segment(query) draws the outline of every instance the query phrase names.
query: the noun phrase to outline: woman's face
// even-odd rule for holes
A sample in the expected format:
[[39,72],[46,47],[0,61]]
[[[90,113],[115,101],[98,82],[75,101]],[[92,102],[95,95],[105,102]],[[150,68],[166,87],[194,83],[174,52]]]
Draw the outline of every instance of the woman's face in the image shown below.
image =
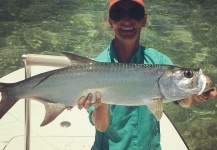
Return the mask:
[[[143,7],[138,7],[138,4],[134,2],[130,1],[121,1],[116,4],[110,9],[110,13],[109,22],[115,33],[115,37],[116,39],[128,42],[130,40],[135,40],[133,41],[139,40],[141,29],[145,26],[147,18],[146,17],[143,10],[140,9]],[[141,15],[141,10],[144,13],[142,14]]]

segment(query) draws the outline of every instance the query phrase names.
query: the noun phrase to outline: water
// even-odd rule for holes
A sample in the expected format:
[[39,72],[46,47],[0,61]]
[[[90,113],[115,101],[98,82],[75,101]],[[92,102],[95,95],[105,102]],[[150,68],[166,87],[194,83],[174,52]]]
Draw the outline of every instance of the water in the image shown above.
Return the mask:
[[[24,66],[20,58],[24,53],[49,54],[60,55],[60,51],[71,51],[82,56],[94,58],[103,50],[107,47],[113,37],[113,32],[106,21],[108,0],[49,0],[45,1],[35,0],[20,0],[16,1],[12,0],[0,0],[0,71],[0,76],[3,76]],[[141,44],[147,47],[152,47],[162,52],[171,58],[176,65],[188,67],[201,67],[205,73],[209,75],[216,84],[217,82],[216,74],[217,74],[216,44],[217,26],[217,0],[166,0],[162,1],[156,0],[146,0],[146,6],[149,19],[149,26],[142,31],[141,40]],[[168,114],[189,146],[190,150],[203,150],[201,149],[211,150],[217,146],[217,105],[216,100],[210,100],[205,103],[197,103],[192,109],[187,109],[171,104],[165,105],[165,110]]]

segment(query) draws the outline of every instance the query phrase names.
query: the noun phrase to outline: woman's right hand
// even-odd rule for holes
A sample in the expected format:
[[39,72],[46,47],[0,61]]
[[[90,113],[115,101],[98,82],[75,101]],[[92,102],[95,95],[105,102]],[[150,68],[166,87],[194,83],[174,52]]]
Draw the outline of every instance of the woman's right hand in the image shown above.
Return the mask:
[[77,104],[79,109],[83,109],[83,108],[87,109],[91,106],[94,105],[95,108],[97,108],[102,105],[101,100],[101,96],[100,92],[97,91],[95,94],[96,98],[94,103],[92,103],[92,99],[93,97],[92,93],[90,93],[86,96],[87,97],[83,96],[79,99]]
[[94,103],[92,103],[92,100],[93,96],[90,92],[86,97],[84,96],[82,96],[79,100],[77,104],[79,109],[83,109],[83,108],[87,109],[91,106],[94,105],[94,110],[92,114],[92,119],[95,126],[97,130],[101,131],[102,132],[106,131],[109,125],[110,121],[110,116],[109,105],[101,102],[101,96],[100,92],[97,91],[95,94],[96,98]]

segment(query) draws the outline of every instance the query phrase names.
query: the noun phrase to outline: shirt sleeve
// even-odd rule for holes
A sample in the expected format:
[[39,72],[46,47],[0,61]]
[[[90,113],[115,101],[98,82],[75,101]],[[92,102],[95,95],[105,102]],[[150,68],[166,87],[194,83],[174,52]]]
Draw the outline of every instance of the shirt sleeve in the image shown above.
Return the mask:
[[89,112],[88,116],[90,123],[94,126],[93,120],[92,119],[92,115],[94,108],[93,104],[92,106],[90,106],[87,110],[88,114]]
[[95,61],[100,62],[111,62],[111,59],[109,55],[109,50],[107,49],[105,50],[98,56],[94,59]]
[[171,65],[173,65],[173,63],[170,58],[169,59],[166,55],[162,54],[161,53],[161,58],[162,64]]
[[169,65],[173,65],[173,63],[169,57],[168,57],[164,54],[152,48],[147,48],[143,47],[144,49],[144,55],[145,63],[152,64],[162,64]]

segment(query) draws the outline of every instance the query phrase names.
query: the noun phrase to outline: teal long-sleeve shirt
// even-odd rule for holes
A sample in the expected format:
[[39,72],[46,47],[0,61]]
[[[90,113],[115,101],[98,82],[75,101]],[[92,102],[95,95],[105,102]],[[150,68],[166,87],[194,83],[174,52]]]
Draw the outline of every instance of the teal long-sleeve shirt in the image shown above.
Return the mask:
[[[146,106],[126,106],[110,105],[110,123],[108,128],[105,132],[101,132],[96,129],[95,141],[92,147],[92,150],[161,150],[160,141],[160,127],[159,123],[154,116],[149,110]],[[135,53],[131,59],[130,63],[145,64],[164,64],[173,65],[172,61],[165,55],[151,48],[146,48],[140,45]],[[111,43],[108,48],[103,51],[95,60],[101,62],[112,62],[117,63],[118,61],[117,55],[115,50],[113,44]],[[90,122],[93,124],[91,117],[94,108],[92,105],[88,110]]]

